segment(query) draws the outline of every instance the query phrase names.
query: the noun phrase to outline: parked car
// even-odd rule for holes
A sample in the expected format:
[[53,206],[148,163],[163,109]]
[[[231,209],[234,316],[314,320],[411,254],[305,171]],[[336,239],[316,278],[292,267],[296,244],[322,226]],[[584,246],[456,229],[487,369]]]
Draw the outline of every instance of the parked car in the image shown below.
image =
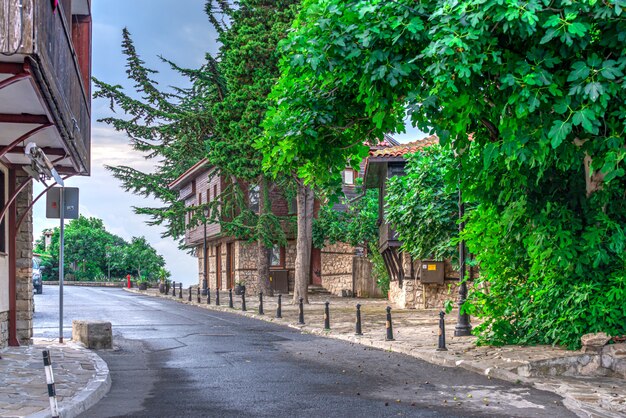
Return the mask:
[[32,272],[33,288],[36,294],[42,294],[43,290],[42,277],[41,272],[42,268],[40,265],[40,260],[33,256],[32,263],[33,261],[32,268]]

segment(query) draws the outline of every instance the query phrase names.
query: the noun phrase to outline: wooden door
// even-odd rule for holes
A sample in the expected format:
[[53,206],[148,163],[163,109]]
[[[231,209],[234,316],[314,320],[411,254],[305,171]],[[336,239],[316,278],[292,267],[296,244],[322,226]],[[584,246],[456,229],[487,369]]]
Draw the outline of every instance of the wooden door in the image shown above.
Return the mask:
[[227,250],[226,265],[227,287],[229,289],[234,287],[234,258],[233,243],[228,243],[226,248]]
[[311,272],[310,276],[312,285],[322,285],[321,270],[321,250],[313,247],[311,254]]
[[222,273],[221,252],[221,246],[219,243],[216,247],[216,271],[217,289],[222,289]]

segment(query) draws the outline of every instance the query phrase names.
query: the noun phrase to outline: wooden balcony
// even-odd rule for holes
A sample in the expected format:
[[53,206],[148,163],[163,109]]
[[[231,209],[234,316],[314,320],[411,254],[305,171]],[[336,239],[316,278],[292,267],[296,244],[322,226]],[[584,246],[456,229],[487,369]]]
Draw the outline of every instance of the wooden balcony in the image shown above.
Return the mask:
[[17,166],[31,163],[22,150],[27,143],[34,142],[47,154],[60,174],[88,175],[90,171],[90,115],[91,21],[89,0],[62,0],[55,10],[51,1],[33,0],[0,0],[0,95],[0,156],[4,161]]

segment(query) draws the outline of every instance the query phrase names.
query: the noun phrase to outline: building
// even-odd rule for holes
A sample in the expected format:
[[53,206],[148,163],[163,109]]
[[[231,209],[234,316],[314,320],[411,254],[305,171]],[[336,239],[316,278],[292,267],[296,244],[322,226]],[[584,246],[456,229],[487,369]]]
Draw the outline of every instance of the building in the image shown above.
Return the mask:
[[[200,224],[192,221],[194,211],[190,209],[185,220],[187,227],[184,239],[185,245],[195,248],[194,252],[198,258],[198,284],[202,289],[205,276],[208,289],[230,289],[237,283],[245,283],[249,294],[256,294],[257,256],[257,245],[222,233],[220,225],[215,223]],[[309,292],[328,293],[340,296],[382,297],[371,276],[371,266],[363,252],[346,243],[338,242],[320,249],[312,247]],[[188,209],[221,199],[222,192],[231,180],[220,175],[207,159],[202,159],[169,185],[170,189],[177,191],[180,199]],[[285,294],[293,290],[295,278],[295,260],[296,254],[295,231],[288,231],[288,241],[285,247],[273,247],[270,260],[270,282],[275,290]],[[358,198],[362,192],[357,180],[365,174],[366,159],[357,170],[347,166],[342,174],[342,190],[345,197],[332,208],[338,211],[347,211],[347,201]],[[295,202],[288,202],[276,188],[269,191],[273,214],[280,216],[296,216]],[[372,152],[399,145],[392,137],[385,135],[383,140],[369,147]],[[242,185],[247,192],[249,205],[258,205],[258,189]],[[315,201],[314,214],[319,210],[320,202]]]
[[378,249],[382,256],[391,279],[389,294],[389,299],[397,308],[410,309],[441,308],[446,300],[453,300],[458,292],[459,279],[458,272],[454,271],[449,261],[415,260],[401,250],[402,243],[398,238],[396,231],[385,221],[385,210],[384,199],[386,192],[386,180],[391,177],[404,175],[406,162],[405,155],[417,152],[438,142],[437,136],[433,135],[424,139],[405,144],[370,151],[365,168],[364,183],[366,188],[378,188],[380,201],[379,208],[379,242]]
[[[208,289],[231,289],[237,283],[246,284],[246,292],[250,294],[256,293],[257,255],[257,244],[224,234],[219,223],[193,223],[194,211],[190,209],[186,215],[185,223],[187,227],[184,239],[185,245],[195,248],[195,253],[198,258],[198,284],[202,289],[205,276]],[[170,189],[178,191],[180,200],[184,201],[187,208],[195,207],[223,199],[223,193],[230,183],[230,179],[220,173],[207,159],[202,159],[169,185]],[[292,289],[295,278],[295,238],[285,227],[289,238],[286,247],[275,246],[271,249],[270,264],[270,279],[273,289],[278,292],[287,293]],[[276,188],[272,187],[270,191],[270,197],[273,213],[278,216],[285,216],[295,215],[295,209]],[[252,210],[258,210],[260,189],[241,183],[241,188],[247,194],[246,198]]]
[[[30,343],[32,335],[32,209],[33,201],[31,175],[46,178],[46,171],[33,164],[25,152],[33,143],[43,152],[61,177],[90,174],[90,115],[91,31],[90,0],[66,0],[54,1],[32,0],[0,0],[0,205],[2,211],[0,221],[0,347]],[[47,185],[52,186],[55,180],[44,179]]]

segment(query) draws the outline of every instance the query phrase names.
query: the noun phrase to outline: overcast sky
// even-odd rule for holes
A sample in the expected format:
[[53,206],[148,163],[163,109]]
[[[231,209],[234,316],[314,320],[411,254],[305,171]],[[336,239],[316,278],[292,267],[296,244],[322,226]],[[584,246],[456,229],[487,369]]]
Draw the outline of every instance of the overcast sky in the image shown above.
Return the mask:
[[[215,35],[204,12],[204,0],[93,0],[92,5],[93,33],[92,73],[94,77],[109,84],[119,84],[130,90],[132,86],[126,78],[124,57],[121,52],[121,33],[124,26],[129,29],[139,54],[149,67],[161,71],[153,77],[163,86],[173,85],[180,86],[185,82],[158,59],[159,54],[183,67],[196,68],[204,62],[205,52],[216,52]],[[187,284],[197,283],[197,259],[177,249],[177,243],[170,239],[160,239],[162,229],[145,225],[146,218],[133,213],[132,206],[159,206],[159,203],[124,192],[120,187],[120,182],[112,177],[104,168],[104,164],[113,165],[128,165],[145,171],[150,169],[151,163],[132,151],[124,134],[117,133],[107,125],[97,122],[99,118],[109,115],[108,102],[101,100],[92,101],[92,172],[90,177],[73,178],[66,181],[66,186],[80,188],[80,214],[103,219],[107,230],[128,240],[134,236],[144,236],[165,258],[166,268],[172,272],[172,279]],[[36,240],[43,229],[58,226],[58,220],[45,219],[45,196],[34,207],[34,234]],[[404,142],[422,137],[421,133],[411,132],[407,135],[397,137]],[[35,196],[43,189],[39,183],[35,184]]]

